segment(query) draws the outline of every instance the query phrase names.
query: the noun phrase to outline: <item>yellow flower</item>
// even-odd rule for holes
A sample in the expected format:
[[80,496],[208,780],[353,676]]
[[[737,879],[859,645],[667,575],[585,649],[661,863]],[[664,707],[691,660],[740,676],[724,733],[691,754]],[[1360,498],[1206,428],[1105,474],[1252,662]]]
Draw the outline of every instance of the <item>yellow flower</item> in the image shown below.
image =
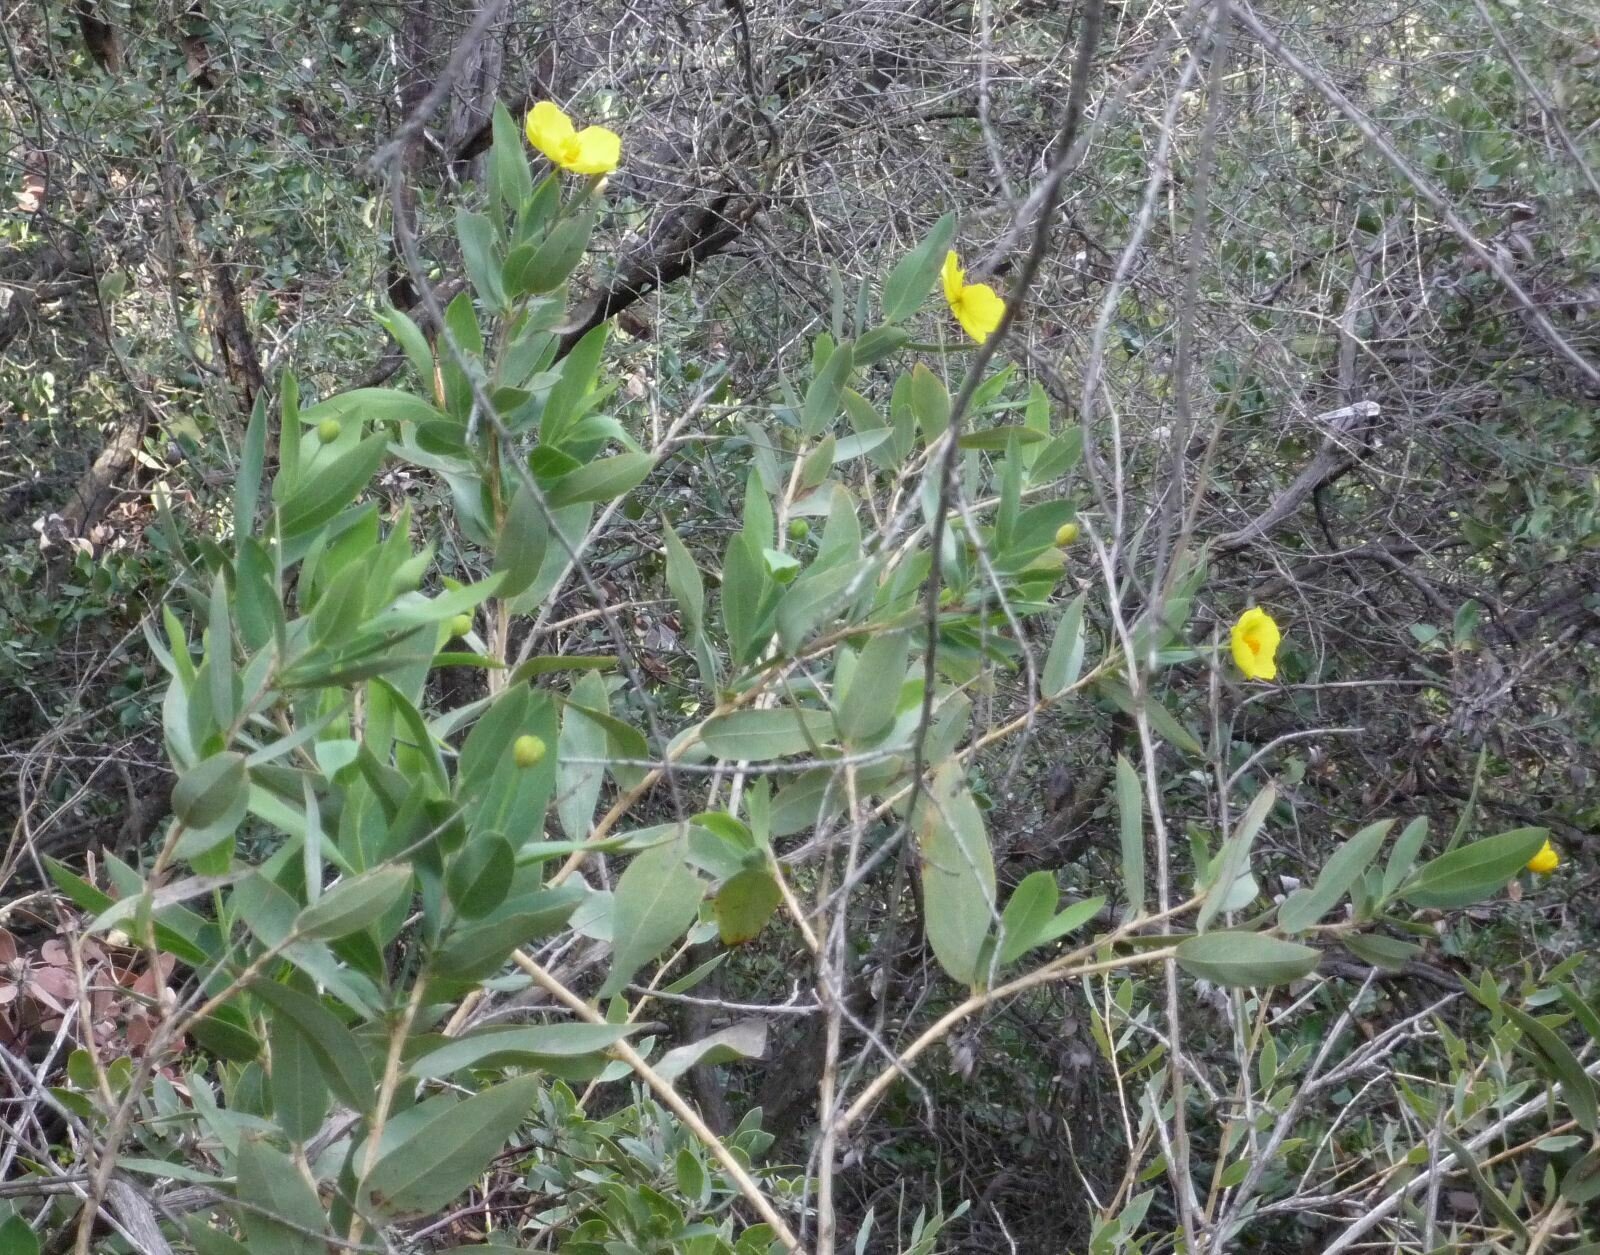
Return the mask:
[[1231,630],[1231,645],[1233,657],[1240,670],[1247,678],[1267,681],[1274,680],[1276,673],[1275,656],[1281,637],[1278,625],[1267,612],[1258,607],[1253,607],[1242,614]]
[[964,271],[960,266],[957,253],[951,249],[947,254],[942,270],[943,285],[947,301],[955,317],[967,334],[981,345],[999,326],[1005,311],[1005,303],[988,284],[966,284]]
[[527,117],[525,129],[529,142],[557,166],[570,172],[587,175],[604,175],[616,170],[620,160],[621,141],[617,134],[602,126],[592,126],[576,131],[568,115],[551,101],[541,101],[534,105]]
[[1528,862],[1526,866],[1532,872],[1545,875],[1553,873],[1560,866],[1560,858],[1550,841],[1546,840],[1541,848]]

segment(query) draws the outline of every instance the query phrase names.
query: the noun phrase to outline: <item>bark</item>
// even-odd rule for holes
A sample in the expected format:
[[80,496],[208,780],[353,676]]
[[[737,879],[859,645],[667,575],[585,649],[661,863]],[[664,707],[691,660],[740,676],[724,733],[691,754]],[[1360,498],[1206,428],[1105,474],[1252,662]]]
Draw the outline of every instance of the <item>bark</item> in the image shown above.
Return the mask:
[[103,18],[94,0],[75,0],[73,8],[86,48],[101,69],[113,74],[120,72],[122,64],[121,46],[115,27]]

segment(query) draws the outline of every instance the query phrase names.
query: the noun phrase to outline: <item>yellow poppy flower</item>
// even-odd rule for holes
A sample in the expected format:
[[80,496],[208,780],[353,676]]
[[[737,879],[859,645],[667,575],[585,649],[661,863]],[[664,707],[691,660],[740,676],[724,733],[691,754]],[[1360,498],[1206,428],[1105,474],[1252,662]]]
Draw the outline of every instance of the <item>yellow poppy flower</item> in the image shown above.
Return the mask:
[[1546,875],[1553,873],[1560,866],[1560,857],[1550,842],[1546,840],[1541,848],[1527,863],[1527,869],[1535,873]]
[[1234,660],[1242,673],[1248,678],[1269,681],[1274,679],[1276,674],[1275,655],[1282,636],[1277,624],[1267,612],[1258,607],[1253,607],[1243,613],[1231,630],[1231,647]]
[[980,344],[985,342],[1000,324],[1005,311],[1005,303],[988,284],[967,284],[956,251],[950,250],[947,254],[942,270],[943,285],[947,301],[957,320],[970,337]]
[[529,142],[557,166],[570,172],[587,175],[603,175],[615,171],[620,161],[621,138],[609,129],[594,125],[577,132],[569,116],[551,101],[541,101],[534,105],[527,117],[525,129]]

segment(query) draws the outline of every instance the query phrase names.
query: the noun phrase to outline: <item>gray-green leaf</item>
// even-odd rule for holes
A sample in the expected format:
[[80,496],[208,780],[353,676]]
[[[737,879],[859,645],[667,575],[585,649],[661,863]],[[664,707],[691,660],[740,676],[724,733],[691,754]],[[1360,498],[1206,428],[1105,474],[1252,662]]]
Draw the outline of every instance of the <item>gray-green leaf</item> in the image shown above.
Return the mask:
[[687,838],[682,836],[637,854],[618,880],[614,892],[613,915],[614,952],[611,972],[600,993],[605,998],[621,991],[639,968],[678,940],[696,917],[705,886],[686,863]]
[[369,1205],[382,1214],[431,1213],[450,1203],[477,1178],[518,1127],[539,1094],[543,1081],[528,1075],[485,1090],[464,1101],[434,1106],[427,1118],[411,1123],[384,1149],[365,1182]]
[[1496,894],[1542,847],[1548,832],[1541,828],[1521,828],[1460,847],[1425,864],[1397,890],[1398,895],[1413,906],[1446,909],[1470,905]]
[[1180,966],[1193,975],[1226,987],[1265,987],[1287,983],[1305,976],[1315,970],[1321,954],[1314,948],[1265,934],[1244,932],[1217,931],[1185,939],[1177,946],[1176,959]]

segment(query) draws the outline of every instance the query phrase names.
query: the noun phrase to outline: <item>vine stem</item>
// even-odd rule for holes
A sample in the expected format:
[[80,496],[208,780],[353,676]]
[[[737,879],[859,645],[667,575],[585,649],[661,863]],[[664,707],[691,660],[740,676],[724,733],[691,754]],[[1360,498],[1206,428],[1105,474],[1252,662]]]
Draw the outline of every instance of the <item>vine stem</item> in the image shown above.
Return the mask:
[[378,1159],[381,1138],[399,1081],[404,1046],[421,1005],[427,984],[426,974],[419,973],[402,1015],[391,1033],[384,1071],[367,1135],[362,1165],[358,1175],[349,1238],[353,1242],[359,1242],[364,1233],[365,1221],[360,1208],[367,1180]]
[[1169,960],[1176,955],[1176,946],[1166,946],[1140,954],[1088,962],[1083,961],[1090,955],[1132,935],[1137,930],[1161,922],[1196,905],[1198,897],[1159,914],[1131,921],[1108,935],[989,991],[978,990],[935,1022],[873,1080],[837,1121],[840,1133],[862,1116],[899,1076],[906,1074],[908,1065],[968,1017],[999,999],[1054,981]]
[[[801,1243],[757,1183],[717,1135],[666,1078],[662,1076],[625,1040],[619,1040],[610,1049],[617,1058],[627,1063],[634,1072],[703,1144],[787,1251],[804,1255]],[[512,959],[533,981],[580,1018],[591,1024],[607,1024],[605,1017],[533,959],[519,949],[513,952]]]

